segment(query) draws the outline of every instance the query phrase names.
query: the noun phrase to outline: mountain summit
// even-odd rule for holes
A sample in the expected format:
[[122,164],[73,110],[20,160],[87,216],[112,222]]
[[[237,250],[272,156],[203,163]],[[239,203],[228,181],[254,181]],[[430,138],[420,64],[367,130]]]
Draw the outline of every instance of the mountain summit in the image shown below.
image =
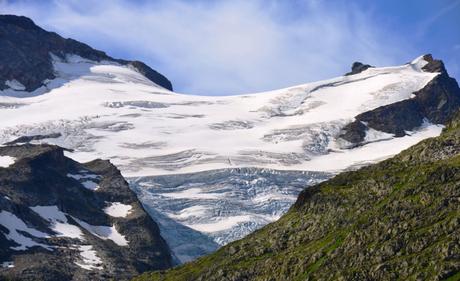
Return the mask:
[[65,39],[55,33],[46,31],[39,27],[30,19],[22,16],[8,15],[0,15],[0,90],[8,89],[8,85],[30,92],[34,91],[41,87],[45,87],[49,81],[57,78],[53,65],[53,55],[61,59],[66,59],[66,54],[73,54],[92,61],[110,61],[129,66],[137,70],[154,83],[167,89],[172,90],[171,82],[165,77],[141,62],[137,61],[128,61],[112,58],[105,53],[94,49],[83,43],[70,39]]

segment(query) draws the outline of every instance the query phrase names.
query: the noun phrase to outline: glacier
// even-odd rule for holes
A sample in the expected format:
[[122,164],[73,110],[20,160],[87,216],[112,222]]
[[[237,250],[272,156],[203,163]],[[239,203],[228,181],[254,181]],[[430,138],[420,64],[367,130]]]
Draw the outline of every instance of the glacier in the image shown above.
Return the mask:
[[16,83],[8,82],[10,88],[0,91],[0,143],[19,142],[23,136],[41,136],[29,139],[30,143],[51,143],[67,148],[66,155],[80,162],[90,161],[96,158],[108,159],[118,167],[153,218],[159,222],[162,234],[174,252],[178,262],[188,261],[213,250],[275,220],[291,206],[299,192],[305,187],[327,179],[338,172],[385,159],[422,140],[440,134],[443,126],[426,122],[420,127],[402,137],[397,138],[390,134],[369,129],[364,145],[353,147],[338,136],[342,128],[358,114],[413,97],[413,92],[422,88],[438,74],[422,71],[426,61],[421,57],[405,65],[367,69],[361,73],[267,92],[232,96],[197,96],[172,92],[155,84],[131,67],[111,61],[95,62],[70,54],[64,59],[53,56],[56,79],[45,82],[42,87],[33,92],[27,92]]

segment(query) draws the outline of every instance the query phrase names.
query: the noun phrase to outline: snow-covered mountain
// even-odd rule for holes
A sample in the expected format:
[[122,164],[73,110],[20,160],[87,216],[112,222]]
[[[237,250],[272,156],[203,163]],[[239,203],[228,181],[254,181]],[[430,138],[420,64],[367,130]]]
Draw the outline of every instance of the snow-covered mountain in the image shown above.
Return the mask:
[[17,77],[9,75],[0,92],[0,143],[51,143],[68,149],[67,156],[83,162],[97,158],[110,159],[129,180],[146,208],[159,223],[163,235],[180,261],[186,261],[242,236],[259,227],[274,220],[287,210],[304,187],[325,179],[338,172],[384,159],[426,138],[439,135],[443,124],[460,105],[460,96],[457,83],[451,81],[441,62],[433,59],[428,54],[403,65],[388,67],[363,67],[345,76],[268,92],[233,96],[196,96],[177,93],[160,86],[143,71],[128,63],[108,57],[95,59],[82,53],[55,53],[51,48],[48,57],[53,69],[52,78],[46,79],[33,91]]
[[439,134],[442,126],[431,124],[428,120],[401,138],[395,138],[390,134],[369,128],[366,132],[366,144],[353,149],[348,149],[349,143],[338,137],[346,125],[352,122],[357,115],[390,104],[412,98],[414,93],[422,88],[438,74],[423,71],[421,67],[428,62],[421,57],[406,65],[401,66],[369,69],[357,75],[345,76],[270,92],[236,96],[216,97],[184,95],[169,91],[156,85],[133,69],[110,61],[95,62],[73,55],[68,55],[65,60],[52,57],[57,78],[46,83],[52,90],[42,94],[18,90],[18,81],[8,82],[16,86],[1,91],[1,112],[0,143],[10,142],[21,136],[53,134],[53,138],[43,140],[74,150],[69,155],[76,159],[85,161],[98,157],[111,160],[129,177],[204,171],[212,169],[254,166],[285,170],[335,171],[390,156],[422,139]]

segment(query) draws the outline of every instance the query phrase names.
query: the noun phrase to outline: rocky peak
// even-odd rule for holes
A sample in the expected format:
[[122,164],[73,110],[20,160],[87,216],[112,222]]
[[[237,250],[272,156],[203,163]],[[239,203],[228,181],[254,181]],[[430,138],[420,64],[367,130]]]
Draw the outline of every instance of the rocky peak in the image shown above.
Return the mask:
[[108,161],[98,160],[82,164],[65,157],[63,149],[55,145],[27,145],[0,146],[0,158],[9,157],[14,158],[14,164],[0,166],[0,280],[114,280],[126,280],[137,274],[147,270],[165,269],[173,265],[169,248],[161,236],[158,226],[146,212],[116,167]]
[[423,56],[423,59],[428,62],[422,69],[423,70],[427,72],[438,72],[442,74],[443,75],[448,75],[443,62],[442,60],[433,59],[432,55],[431,54],[427,54]]
[[153,82],[167,89],[172,90],[171,82],[165,77],[141,62],[134,62],[112,58],[102,51],[96,50],[85,44],[72,39],[66,39],[53,32],[49,32],[39,27],[30,19],[22,16],[8,15],[0,15],[0,62],[0,90],[9,88],[8,84],[12,81],[17,81],[24,87],[26,91],[33,91],[42,86],[46,80],[56,79],[54,71],[51,54],[63,59],[68,55],[77,55],[83,58],[98,62],[104,60],[113,61],[125,65],[130,65]]
[[6,24],[15,26],[23,29],[34,30],[39,30],[42,29],[38,27],[32,20],[28,18],[23,16],[7,15],[0,15],[0,23],[2,24]]
[[432,55],[429,54],[422,57],[428,63],[421,69],[426,72],[441,73],[436,76],[423,88],[413,93],[413,98],[405,100],[377,108],[373,110],[365,112],[355,117],[355,121],[345,126],[342,133],[339,137],[353,144],[354,146],[363,144],[366,134],[369,128],[379,131],[392,134],[396,137],[401,137],[405,136],[407,131],[410,131],[422,125],[424,121],[428,121],[434,124],[446,124],[460,108],[460,89],[457,81],[449,76],[441,60],[433,59]]
[[369,68],[373,67],[373,66],[366,64],[364,64],[360,62],[354,62],[352,65],[352,71],[345,74],[346,75],[352,75],[360,73],[364,71]]

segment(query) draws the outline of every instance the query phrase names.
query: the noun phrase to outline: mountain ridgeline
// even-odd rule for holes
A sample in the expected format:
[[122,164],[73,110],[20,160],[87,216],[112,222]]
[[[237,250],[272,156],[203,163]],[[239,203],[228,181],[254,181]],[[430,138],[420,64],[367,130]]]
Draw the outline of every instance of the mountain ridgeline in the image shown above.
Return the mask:
[[[137,280],[407,280],[460,280],[459,216],[460,196],[460,90],[456,81],[448,75],[443,63],[429,55],[421,56],[404,65],[381,67],[356,62],[349,73],[343,76],[263,93],[224,97],[186,95],[172,92],[172,85],[168,79],[141,62],[115,59],[82,43],[42,29],[25,17],[0,14],[0,154],[0,280],[126,280],[145,272]],[[189,262],[182,265],[172,269],[176,263]]]
[[460,115],[457,115],[439,137],[425,140],[390,159],[358,170],[342,173],[332,179],[305,189],[299,196],[293,207],[277,222],[270,224],[240,240],[229,244],[212,254],[170,270],[145,274],[135,279],[136,281],[211,280],[355,280],[460,280]]
[[65,59],[67,54],[74,54],[93,61],[111,61],[130,66],[134,68],[146,77],[156,84],[169,90],[172,90],[172,84],[167,78],[140,61],[129,61],[112,58],[105,53],[94,49],[85,44],[72,39],[65,39],[53,32],[49,32],[39,27],[30,19],[22,16],[6,15],[0,15],[0,91],[7,88],[6,81],[18,81],[24,86],[26,91],[33,91],[44,85],[46,81],[54,79],[55,77],[53,66],[52,55]]

